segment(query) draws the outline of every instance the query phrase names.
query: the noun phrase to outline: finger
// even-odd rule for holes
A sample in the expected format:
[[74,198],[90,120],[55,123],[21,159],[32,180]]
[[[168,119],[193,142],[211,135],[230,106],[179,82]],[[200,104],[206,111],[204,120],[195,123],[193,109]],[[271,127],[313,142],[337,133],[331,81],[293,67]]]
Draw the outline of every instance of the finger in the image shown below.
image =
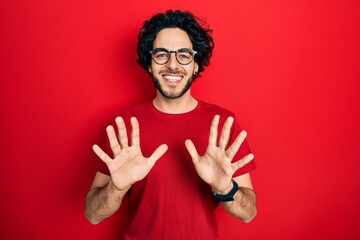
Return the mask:
[[131,138],[131,144],[134,145],[140,145],[139,128],[139,124],[136,118],[134,117],[132,117],[131,120],[132,129]]
[[124,121],[122,117],[117,117],[115,120],[118,130],[118,136],[121,148],[127,147],[128,145],[128,141],[126,127]]
[[148,160],[152,165],[155,164],[155,163],[159,158],[163,156],[166,151],[167,151],[168,147],[166,144],[163,144],[159,146],[153,153],[149,158]]
[[243,142],[247,135],[246,131],[241,131],[237,137],[236,138],[232,145],[228,148],[226,152],[227,156],[231,159],[233,159],[233,158]]
[[227,146],[229,139],[231,127],[233,123],[234,119],[233,117],[228,117],[224,124],[221,135],[219,142],[219,148],[223,150],[225,150]]
[[234,171],[238,170],[239,169],[250,162],[254,159],[254,155],[253,154],[249,154],[245,156],[245,157],[238,161],[232,164],[232,167]]
[[216,146],[217,141],[218,127],[220,117],[219,115],[215,115],[213,119],[210,127],[209,144],[210,145]]
[[112,159],[97,145],[95,143],[92,148],[96,155],[107,165],[109,164]]
[[198,161],[199,157],[199,155],[197,151],[195,146],[191,140],[187,139],[185,142],[185,145],[194,163],[196,163]]
[[120,154],[121,150],[119,143],[114,130],[113,126],[108,126],[106,129],[107,135],[109,140],[110,146],[112,150],[114,156],[116,156]]

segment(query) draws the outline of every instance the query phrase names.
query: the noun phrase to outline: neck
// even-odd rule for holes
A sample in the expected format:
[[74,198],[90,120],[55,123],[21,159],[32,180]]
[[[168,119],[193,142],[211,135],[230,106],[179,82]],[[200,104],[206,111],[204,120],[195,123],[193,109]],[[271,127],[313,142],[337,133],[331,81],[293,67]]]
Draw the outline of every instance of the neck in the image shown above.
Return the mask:
[[197,107],[198,101],[194,98],[191,95],[189,91],[188,90],[188,94],[185,94],[179,98],[175,99],[170,99],[163,96],[159,93],[158,93],[156,98],[153,101],[154,106],[160,111],[166,113],[170,113],[174,114],[185,113],[191,111]]

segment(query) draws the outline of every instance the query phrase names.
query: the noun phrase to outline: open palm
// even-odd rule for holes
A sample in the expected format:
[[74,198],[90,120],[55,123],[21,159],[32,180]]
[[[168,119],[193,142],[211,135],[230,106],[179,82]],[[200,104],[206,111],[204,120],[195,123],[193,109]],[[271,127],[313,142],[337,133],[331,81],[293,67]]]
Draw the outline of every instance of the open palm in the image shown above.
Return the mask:
[[192,158],[196,170],[199,176],[217,192],[222,192],[230,186],[232,177],[235,171],[243,166],[252,160],[254,156],[250,154],[232,164],[232,160],[246,137],[246,132],[242,131],[236,138],[230,147],[226,148],[229,142],[230,130],[234,120],[231,116],[227,118],[224,124],[218,144],[217,145],[218,128],[220,116],[219,115],[215,115],[211,123],[209,140],[207,149],[204,155],[200,156],[197,151],[195,146],[191,140],[186,140],[185,144],[188,151]]
[[114,158],[109,157],[98,145],[94,145],[93,149],[96,154],[107,166],[110,172],[111,179],[116,188],[120,190],[126,189],[136,182],[143,179],[149,172],[157,161],[167,150],[167,145],[164,144],[158,147],[149,158],[144,157],[141,153],[139,132],[140,132],[138,121],[135,117],[131,117],[131,125],[132,129],[131,134],[131,143],[129,146],[126,128],[123,120],[121,117],[117,117],[115,121],[118,129],[118,137],[115,133],[113,126],[108,126],[106,130]]

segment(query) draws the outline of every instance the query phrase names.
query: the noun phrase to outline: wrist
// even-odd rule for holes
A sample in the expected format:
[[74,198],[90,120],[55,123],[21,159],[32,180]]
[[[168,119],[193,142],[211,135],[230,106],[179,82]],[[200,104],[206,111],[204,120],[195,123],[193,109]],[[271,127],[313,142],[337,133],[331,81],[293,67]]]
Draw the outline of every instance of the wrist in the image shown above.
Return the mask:
[[215,192],[213,189],[213,196],[218,200],[222,202],[234,201],[234,195],[237,193],[238,189],[238,185],[235,180],[232,179],[231,181],[230,188],[232,189],[228,190],[228,188],[225,193],[223,193]]
[[117,186],[114,183],[110,178],[109,184],[108,182],[108,187],[111,193],[112,192],[114,194],[119,195],[123,195],[124,191],[128,189],[124,188],[126,189],[121,189]]
[[216,194],[223,195],[225,195],[230,192],[234,185],[232,180],[231,180],[226,188],[222,190],[218,190],[214,188],[212,188],[212,192]]

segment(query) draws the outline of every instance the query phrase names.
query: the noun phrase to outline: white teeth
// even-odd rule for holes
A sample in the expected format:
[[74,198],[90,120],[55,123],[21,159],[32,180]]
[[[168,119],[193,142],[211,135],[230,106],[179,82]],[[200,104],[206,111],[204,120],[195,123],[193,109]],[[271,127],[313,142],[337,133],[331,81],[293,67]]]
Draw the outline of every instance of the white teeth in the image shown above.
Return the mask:
[[177,81],[181,80],[183,78],[180,76],[166,75],[164,77],[166,80],[174,82]]

